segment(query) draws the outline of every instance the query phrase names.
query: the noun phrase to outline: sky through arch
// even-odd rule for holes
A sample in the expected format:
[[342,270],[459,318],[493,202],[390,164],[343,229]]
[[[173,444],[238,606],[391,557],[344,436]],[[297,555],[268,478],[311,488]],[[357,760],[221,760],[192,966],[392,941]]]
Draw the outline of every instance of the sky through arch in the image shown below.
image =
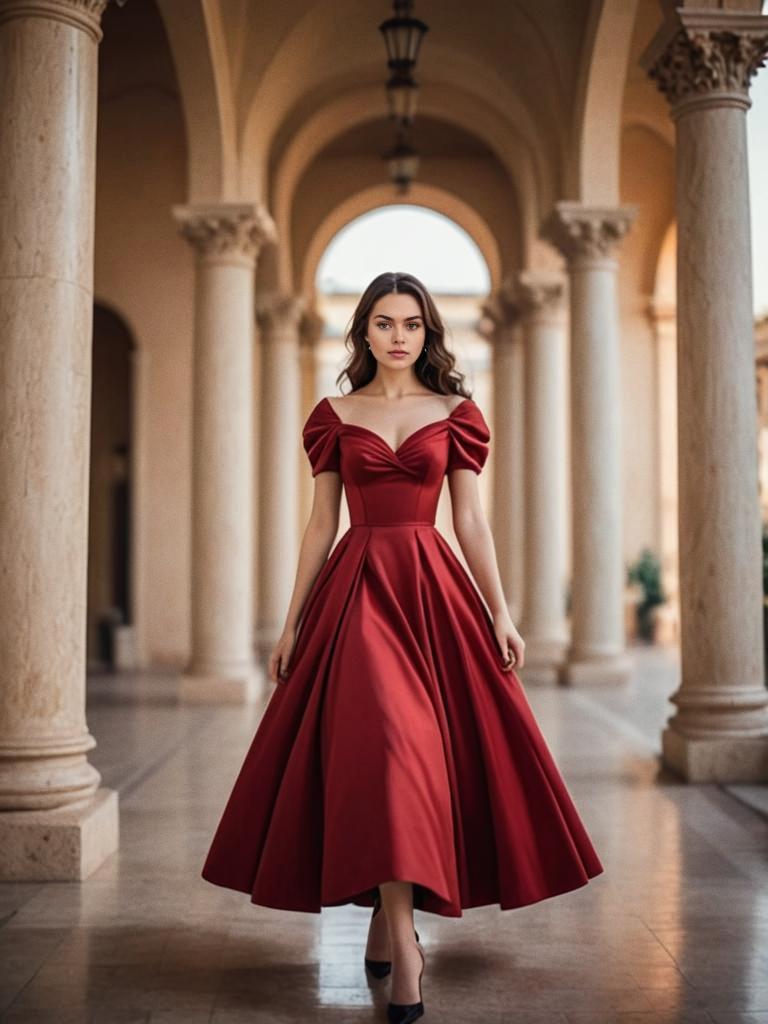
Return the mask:
[[433,210],[411,204],[393,204],[361,215],[343,227],[331,241],[319,263],[316,278],[318,291],[323,294],[352,292],[360,293],[377,274],[387,271],[402,271],[414,274],[434,293],[485,296],[490,291],[490,275],[481,251],[469,234],[452,220]]

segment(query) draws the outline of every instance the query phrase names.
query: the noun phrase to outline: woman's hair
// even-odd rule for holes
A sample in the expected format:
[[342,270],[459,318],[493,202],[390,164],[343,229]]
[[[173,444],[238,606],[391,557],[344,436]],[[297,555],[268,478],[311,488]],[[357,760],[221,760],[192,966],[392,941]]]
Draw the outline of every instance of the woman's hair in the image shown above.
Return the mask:
[[426,353],[422,348],[414,367],[417,377],[426,387],[439,394],[458,394],[464,397],[471,397],[464,385],[464,375],[455,369],[455,358],[444,346],[445,329],[433,299],[425,286],[411,274],[399,272],[385,272],[374,278],[364,291],[353,314],[351,325],[345,337],[345,346],[350,352],[350,358],[336,379],[338,385],[347,377],[353,392],[367,384],[376,375],[377,363],[365,340],[369,316],[378,299],[388,294],[405,293],[412,295],[419,304],[425,327]]

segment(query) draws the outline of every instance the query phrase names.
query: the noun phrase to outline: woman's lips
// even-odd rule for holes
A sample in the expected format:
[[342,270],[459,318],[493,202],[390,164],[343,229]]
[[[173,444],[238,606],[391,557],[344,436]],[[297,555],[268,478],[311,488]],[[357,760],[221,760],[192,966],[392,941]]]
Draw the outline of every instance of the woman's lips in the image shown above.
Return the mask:
[[408,353],[402,350],[391,350],[388,354],[395,357],[405,357]]

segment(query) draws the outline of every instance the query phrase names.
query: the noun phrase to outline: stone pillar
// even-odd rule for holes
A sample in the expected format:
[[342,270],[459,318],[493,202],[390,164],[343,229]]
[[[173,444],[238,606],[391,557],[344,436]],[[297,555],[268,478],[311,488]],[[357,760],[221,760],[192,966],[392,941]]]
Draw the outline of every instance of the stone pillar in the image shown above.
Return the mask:
[[525,669],[527,678],[535,675],[547,680],[556,679],[568,642],[568,631],[565,613],[566,582],[565,565],[566,537],[565,504],[566,411],[565,392],[565,280],[550,273],[527,270],[519,275],[517,289],[523,314],[524,347],[525,485],[525,531],[524,554],[525,595],[520,629],[526,641]]
[[253,301],[254,267],[259,248],[271,228],[266,215],[253,204],[228,204],[174,207],[173,214],[196,253],[192,431],[192,578],[191,582],[192,646],[190,661],[180,680],[180,696],[188,701],[249,702],[258,696],[252,637],[253,613],[252,566],[253,541],[252,410]]
[[86,620],[93,299],[93,247],[98,44],[101,38],[100,19],[107,2],[3,0],[0,9],[0,477],[0,880],[77,880],[85,878],[118,846],[118,804],[116,792],[100,786],[100,775],[86,757],[95,744],[85,718]]
[[656,370],[658,454],[659,521],[657,533],[661,550],[660,560],[663,585],[668,601],[658,608],[656,642],[678,645],[680,640],[679,623],[678,510],[677,383],[676,311],[673,304],[652,300],[649,304],[648,313],[653,329],[656,346]]
[[493,391],[494,470],[493,477],[492,514],[494,540],[503,588],[508,600],[510,616],[517,626],[525,587],[523,560],[524,528],[524,435],[523,402],[524,398],[522,334],[520,324],[521,310],[511,286],[506,282],[491,299],[482,306],[486,324],[485,334],[492,339],[493,367],[492,379]]
[[569,273],[571,350],[570,369],[572,524],[571,645],[559,675],[561,684],[613,683],[627,679],[632,665],[625,649],[624,608],[625,572],[622,547],[620,345],[617,288],[617,263],[612,250],[629,228],[635,213],[634,206],[614,209],[587,207],[576,202],[560,202],[542,227],[542,235],[558,247],[566,259]]
[[[301,408],[307,416],[312,407],[323,395],[318,390],[318,371],[317,348],[325,326],[324,318],[315,310],[307,310],[301,317],[299,329],[299,363]],[[310,514],[314,485],[309,466],[302,445],[299,454],[299,464],[304,466],[305,472],[299,474],[299,536],[302,535]],[[297,442],[301,445],[300,437]]]
[[301,453],[301,384],[299,342],[299,331],[303,310],[303,298],[291,295],[264,296],[257,304],[262,366],[260,480],[261,506],[259,512],[259,623],[258,644],[261,655],[268,654],[282,629],[290,600],[298,557],[299,461]]
[[669,100],[676,130],[677,298],[679,478],[679,542],[681,613],[681,684],[671,699],[678,708],[662,734],[663,760],[690,781],[751,781],[768,779],[768,695],[764,681],[761,530],[757,478],[753,311],[746,129],[749,82],[768,52],[768,17],[728,11],[688,11],[679,7],[647,48],[641,62]]

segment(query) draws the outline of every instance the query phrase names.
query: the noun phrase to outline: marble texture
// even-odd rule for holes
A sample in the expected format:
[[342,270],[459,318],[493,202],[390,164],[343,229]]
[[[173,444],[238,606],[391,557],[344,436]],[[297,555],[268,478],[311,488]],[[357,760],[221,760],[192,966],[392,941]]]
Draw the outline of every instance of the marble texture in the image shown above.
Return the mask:
[[0,329],[2,340],[2,401],[0,405],[0,655],[2,694],[0,709],[0,878],[41,877],[81,877],[114,849],[117,833],[117,794],[99,793],[100,775],[87,756],[96,743],[85,719],[85,644],[93,286],[95,161],[99,19],[105,3],[3,3],[0,13]]
[[525,508],[524,569],[526,584],[520,630],[526,640],[525,663],[529,669],[556,671],[563,662],[569,639],[569,630],[566,618],[566,471],[566,321],[564,303],[566,288],[563,276],[528,270],[519,275],[517,289],[524,312],[525,438]]
[[254,270],[257,254],[270,229],[270,220],[257,205],[232,203],[175,207],[173,212],[183,234],[195,251],[195,313],[193,399],[191,658],[179,684],[184,698],[193,701],[250,702],[256,697],[260,675],[253,658],[253,468],[252,451],[253,427],[252,389]]
[[307,461],[299,439],[302,425],[300,406],[301,386],[299,336],[305,301],[299,296],[288,295],[259,296],[256,305],[260,367],[259,436],[258,468],[259,472],[257,644],[261,655],[268,656],[283,627],[291,596],[298,559],[300,531],[297,513],[299,504],[299,459]]
[[752,284],[746,124],[750,80],[768,52],[768,18],[741,11],[677,11],[661,28],[640,61],[670,101],[676,144],[678,412],[680,545],[679,553],[682,680],[673,698],[677,709],[663,732],[664,760],[692,781],[768,781],[768,698],[764,678],[761,521],[758,487]]
[[490,341],[493,361],[492,386],[492,419],[491,428],[494,450],[489,469],[492,474],[491,519],[497,558],[503,589],[507,599],[510,615],[515,622],[519,620],[525,588],[524,567],[518,553],[524,544],[524,454],[525,448],[524,425],[524,406],[522,309],[510,285],[505,283],[482,307],[481,331]]
[[[525,684],[528,696],[607,870],[583,889],[511,912],[475,907],[456,920],[415,913],[428,961],[424,977],[425,1020],[453,1021],[465,1013],[490,1024],[745,1024],[768,1019],[768,822],[718,784],[687,784],[661,764],[658,735],[681,670],[677,653],[640,647],[632,652],[637,667],[625,687],[582,689]],[[121,847],[84,883],[0,884],[0,1020],[5,1024],[112,1024],[139,1021],[154,1024],[273,1024],[384,1021],[388,982],[368,981],[361,962],[370,912],[356,907],[325,908],[319,915],[283,912],[250,904],[245,895],[206,884],[198,875],[214,827],[265,703],[238,708],[180,703],[170,674],[93,677],[89,682],[89,718],[101,740],[92,757],[106,782],[120,790],[122,825]]]
[[566,658],[558,670],[560,682],[567,685],[587,685],[623,682],[631,670],[625,650],[624,599],[625,576],[622,539],[621,457],[620,346],[616,250],[637,215],[636,207],[602,208],[569,201],[558,201],[542,226],[542,235],[563,254],[568,268],[570,304],[570,417],[572,521],[571,636]]

